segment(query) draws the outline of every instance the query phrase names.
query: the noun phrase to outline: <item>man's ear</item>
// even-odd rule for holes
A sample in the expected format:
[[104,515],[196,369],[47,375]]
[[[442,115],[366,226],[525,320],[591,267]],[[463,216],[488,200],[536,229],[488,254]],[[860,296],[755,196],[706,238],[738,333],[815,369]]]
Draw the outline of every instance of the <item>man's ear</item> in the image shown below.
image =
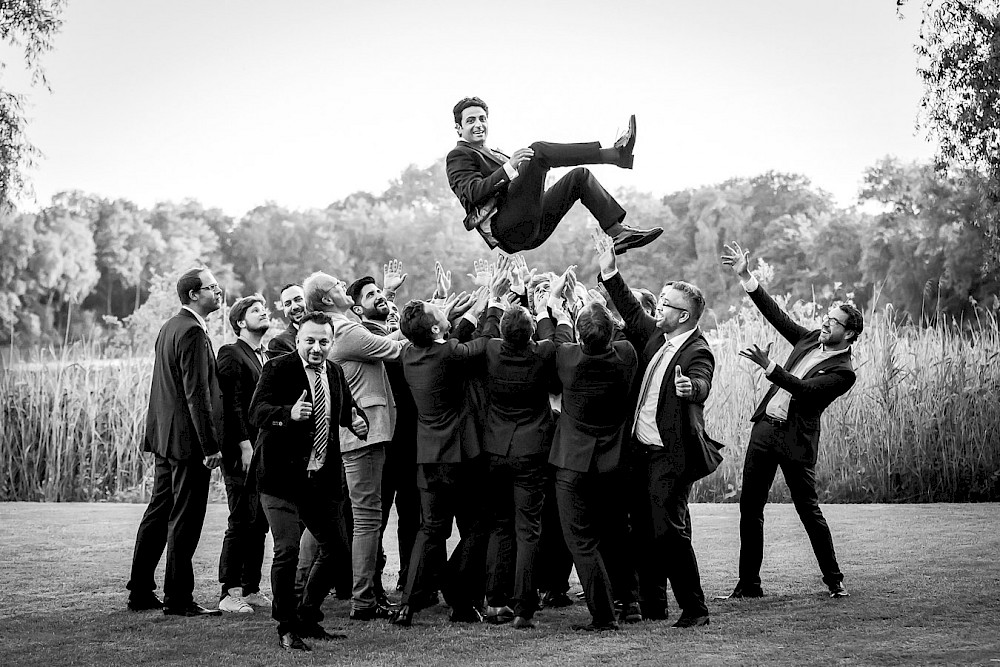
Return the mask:
[[360,317],[362,316],[364,311],[362,307],[357,305],[351,307],[351,309],[354,313]]
[[857,332],[853,330],[845,330],[845,339],[853,342],[857,337]]
[[458,136],[461,137],[462,132],[462,128],[460,123],[455,123],[455,129]]

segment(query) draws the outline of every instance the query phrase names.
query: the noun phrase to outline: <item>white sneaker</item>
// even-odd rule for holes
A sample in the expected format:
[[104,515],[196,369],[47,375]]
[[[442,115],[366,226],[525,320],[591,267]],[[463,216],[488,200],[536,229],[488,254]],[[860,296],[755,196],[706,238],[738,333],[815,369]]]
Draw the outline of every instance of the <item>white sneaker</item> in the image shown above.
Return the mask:
[[243,597],[243,601],[250,605],[258,607],[269,607],[272,605],[272,601],[264,594],[258,591],[259,592],[252,593]]
[[218,609],[224,612],[233,613],[253,613],[253,609],[243,598],[229,594],[219,602]]

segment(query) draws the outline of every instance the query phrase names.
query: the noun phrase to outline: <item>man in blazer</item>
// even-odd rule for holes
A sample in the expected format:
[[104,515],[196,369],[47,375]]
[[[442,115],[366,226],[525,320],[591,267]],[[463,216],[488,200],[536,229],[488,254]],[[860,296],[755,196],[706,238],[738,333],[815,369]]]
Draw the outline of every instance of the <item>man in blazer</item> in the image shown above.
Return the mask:
[[[413,300],[404,307],[401,318],[401,330],[410,342],[399,357],[418,412],[417,476],[422,512],[422,524],[412,551],[407,581],[394,624],[405,627],[412,625],[412,616],[432,595],[439,582],[446,601],[452,609],[450,620],[454,622],[480,622],[482,617],[478,609],[484,594],[485,558],[488,535],[480,498],[484,473],[479,441],[469,437],[466,421],[468,417],[466,384],[469,361],[483,354],[490,336],[496,332],[500,295],[506,293],[508,284],[495,279],[490,290],[480,287],[474,306],[456,325],[455,337],[450,337],[450,323],[445,310],[436,304]],[[451,533],[453,519],[457,523],[461,538],[443,573],[440,568],[446,558],[446,542]],[[469,338],[492,293],[493,297],[483,336],[467,343],[459,342]]]
[[365,412],[369,426],[367,439],[356,438],[347,428],[342,428],[340,443],[353,515],[352,566],[354,575],[350,619],[361,621],[391,618],[393,610],[376,596],[375,578],[377,570],[382,518],[381,482],[386,455],[385,448],[391,440],[395,428],[396,408],[384,361],[397,361],[406,339],[400,334],[377,336],[363,326],[353,311],[354,301],[347,291],[345,282],[325,273],[318,272],[308,276],[303,285],[308,310],[327,312],[333,327],[333,344],[330,359],[342,368],[355,401]]
[[[155,345],[155,357],[143,450],[154,454],[155,464],[151,500],[138,528],[130,577],[128,608],[134,611],[163,608],[163,614],[189,616],[217,615],[222,612],[203,608],[193,601],[194,576],[192,558],[199,542],[205,516],[211,469],[220,465],[223,427],[222,398],[218,383],[215,357],[204,319],[220,307],[222,291],[208,268],[200,267],[186,271],[175,285],[183,308],[161,327]],[[163,602],[155,596],[154,571],[165,547],[167,551]]]
[[[335,564],[331,562],[345,536],[336,518],[341,487],[340,426],[347,427],[362,440],[367,434],[367,423],[362,412],[357,409],[341,367],[327,359],[333,342],[333,331],[328,315],[312,311],[301,318],[297,334],[297,351],[266,363],[251,404],[251,421],[259,428],[257,480],[262,505],[271,528],[274,544],[271,583],[273,597],[272,616],[278,623],[279,647],[288,650],[310,650],[301,638],[336,639],[344,636],[327,633],[320,624],[323,618],[321,605],[330,589]],[[295,592],[295,579],[302,525],[309,529],[318,543],[319,553],[300,600]]]
[[753,598],[763,596],[760,573],[763,556],[763,512],[777,468],[781,469],[797,512],[806,530],[831,597],[842,598],[848,595],[836,557],[831,532],[819,506],[815,475],[822,412],[837,398],[849,391],[856,381],[850,347],[863,330],[863,318],[859,310],[850,304],[842,304],[829,312],[820,329],[810,330],[795,323],[774,301],[749,271],[749,253],[734,242],[722,257],[722,262],[731,269],[762,314],[793,347],[784,365],[778,365],[768,357],[770,345],[764,351],[755,345],[739,353],[762,367],[771,385],[751,417],[753,425],[744,465],[741,498],[739,580],[730,598]]
[[[557,343],[552,340],[533,341],[536,325],[533,315],[520,304],[507,307],[500,322],[501,338],[492,339],[487,345],[481,368],[485,378],[487,400],[483,410],[483,450],[489,457],[487,496],[491,500],[493,522],[488,551],[487,609],[486,620],[495,622],[514,621],[514,626],[520,629],[533,627],[532,618],[538,607],[536,576],[548,455],[555,425],[549,399],[550,392],[559,391],[555,364]],[[558,329],[558,342],[572,342],[572,327],[567,322]]]
[[286,329],[272,338],[268,345],[268,358],[271,359],[296,351],[296,336],[298,324],[305,312],[304,292],[300,284],[291,283],[284,286],[279,293],[279,304],[285,318],[288,322]]
[[[635,350],[628,341],[613,341],[614,325],[610,313],[603,304],[595,302],[582,307],[576,325],[580,343],[561,345],[556,354],[556,365],[561,387],[561,412],[548,461],[557,468],[555,484],[560,523],[580,579],[592,618],[589,624],[574,625],[572,629],[592,632],[618,629],[615,617],[613,590],[626,599],[631,592],[620,584],[627,569],[625,551],[610,543],[622,541],[626,519],[619,467],[629,408],[629,390],[635,374],[637,362]],[[561,288],[555,287],[549,299],[549,308],[560,323],[568,323],[568,315],[561,304]]]
[[[633,149],[635,142],[635,116],[630,117],[628,130],[608,149],[601,148],[600,143],[564,144],[537,142],[516,151],[510,156],[486,147],[488,132],[488,107],[482,99],[473,97],[460,100],[453,108],[455,128],[460,140],[446,157],[446,168],[449,184],[466,211],[465,225],[468,230],[477,229],[489,246],[510,253],[537,248],[554,232],[556,227],[576,201],[581,201],[608,234],[614,236],[616,252],[620,253],[649,244],[663,232],[662,228],[639,230],[621,224],[627,214],[588,170],[577,165],[596,164],[611,164],[630,169],[633,163]],[[545,180],[551,167],[576,167],[546,191]]]
[[229,318],[230,326],[238,337],[236,342],[221,347],[218,354],[218,374],[224,409],[223,465],[228,503],[230,512],[219,561],[219,580],[222,586],[219,609],[230,613],[251,613],[254,606],[269,606],[271,601],[260,592],[261,569],[268,525],[253,483],[247,484],[251,469],[253,447],[259,430],[251,423],[249,409],[266,356],[261,341],[270,324],[265,302],[260,294],[240,298],[230,309]]
[[618,272],[612,242],[606,236],[595,234],[602,281],[625,323],[625,334],[639,348],[638,381],[632,389],[631,468],[634,493],[631,505],[632,529],[638,548],[639,600],[642,618],[649,620],[667,620],[666,584],[668,579],[682,613],[674,627],[684,628],[709,624],[709,617],[691,538],[692,524],[687,502],[693,482],[712,472],[721,460],[719,445],[705,434],[703,408],[709,394],[714,370],[714,356],[697,324],[706,304],[699,288],[681,281],[666,283],[660,293],[655,317],[648,315]]

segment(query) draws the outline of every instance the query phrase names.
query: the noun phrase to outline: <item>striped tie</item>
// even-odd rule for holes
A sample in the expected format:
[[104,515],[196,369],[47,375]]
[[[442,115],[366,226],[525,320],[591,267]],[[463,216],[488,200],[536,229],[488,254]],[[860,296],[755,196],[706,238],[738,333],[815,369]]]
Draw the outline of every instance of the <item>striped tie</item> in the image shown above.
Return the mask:
[[314,438],[314,450],[316,460],[322,464],[325,460],[325,453],[327,448],[329,436],[329,429],[326,405],[327,401],[321,377],[323,370],[322,366],[311,367],[315,372],[313,410],[313,415],[315,423]]

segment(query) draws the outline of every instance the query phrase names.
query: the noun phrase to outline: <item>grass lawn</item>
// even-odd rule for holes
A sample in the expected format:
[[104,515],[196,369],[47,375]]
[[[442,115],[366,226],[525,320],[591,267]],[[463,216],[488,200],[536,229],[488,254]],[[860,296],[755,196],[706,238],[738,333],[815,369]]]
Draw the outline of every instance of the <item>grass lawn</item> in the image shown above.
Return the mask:
[[[126,610],[126,583],[135,533],[144,506],[124,504],[0,504],[0,665],[313,665],[551,665],[772,664],[789,665],[1000,664],[1000,507],[996,505],[825,505],[851,598],[829,600],[805,535],[791,505],[769,505],[763,581],[767,597],[757,601],[717,602],[710,597],[729,592],[736,580],[738,511],[737,505],[693,505],[695,545],[712,616],[709,628],[673,631],[665,623],[641,623],[596,636],[573,633],[569,624],[589,619],[583,602],[564,610],[544,610],[536,616],[538,629],[520,632],[509,626],[451,626],[442,607],[418,613],[413,629],[396,629],[384,621],[353,623],[348,620],[348,603],[330,598],[325,605],[327,628],[345,627],[350,639],[334,643],[313,642],[313,653],[289,655],[277,649],[275,627],[268,613],[203,619],[168,618],[157,612],[132,613]],[[226,519],[225,505],[211,504],[196,560],[196,600],[214,608],[217,598],[217,562]],[[395,572],[397,556],[391,552],[388,572]],[[162,564],[156,580],[162,585]]]

